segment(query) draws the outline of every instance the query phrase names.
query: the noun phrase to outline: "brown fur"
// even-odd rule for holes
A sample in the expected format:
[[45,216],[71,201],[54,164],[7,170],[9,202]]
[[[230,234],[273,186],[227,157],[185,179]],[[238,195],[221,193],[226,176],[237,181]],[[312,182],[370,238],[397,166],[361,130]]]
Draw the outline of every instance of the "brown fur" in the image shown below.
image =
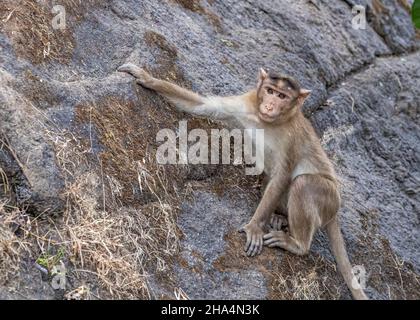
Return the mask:
[[[263,245],[271,247],[279,247],[299,255],[308,254],[314,234],[320,227],[326,227],[338,266],[355,299],[367,299],[362,289],[353,289],[351,268],[337,220],[337,213],[340,206],[340,198],[336,176],[331,163],[323,150],[311,124],[303,115],[301,108],[309,94],[308,90],[301,89],[296,80],[286,76],[269,74],[261,70],[258,81],[257,88],[240,96],[228,97],[203,97],[168,82],[156,79],[134,65],[123,65],[119,70],[130,73],[136,77],[138,83],[165,96],[181,110],[197,115],[222,119],[230,123],[240,123],[243,127],[260,128],[264,129],[265,135],[264,153],[269,154],[264,159],[264,170],[267,177],[267,181],[263,196],[251,221],[241,229],[247,236],[245,250],[249,256],[254,256],[262,251]],[[266,228],[275,211],[280,208],[283,214],[287,213],[290,233],[276,230],[266,233]],[[282,224],[281,219],[273,216],[279,230]]]

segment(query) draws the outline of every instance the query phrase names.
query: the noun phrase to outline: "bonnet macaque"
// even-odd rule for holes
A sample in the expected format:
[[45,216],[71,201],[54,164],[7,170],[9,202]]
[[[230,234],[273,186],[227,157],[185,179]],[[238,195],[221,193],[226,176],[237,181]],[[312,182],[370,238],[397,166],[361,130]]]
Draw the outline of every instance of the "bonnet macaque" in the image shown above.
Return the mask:
[[[264,170],[267,180],[262,198],[251,220],[240,230],[246,234],[245,250],[249,257],[261,253],[263,246],[282,248],[298,255],[308,254],[314,234],[318,228],[325,227],[331,243],[331,247],[339,268],[355,299],[368,299],[362,289],[353,286],[353,275],[338,222],[337,213],[340,207],[340,197],[336,175],[332,165],[322,148],[312,126],[302,113],[302,106],[310,94],[309,90],[303,89],[297,81],[290,77],[261,69],[256,87],[242,95],[226,97],[205,97],[171,83],[154,78],[144,70],[132,64],[120,66],[119,71],[128,73],[134,76],[138,84],[155,91],[169,100],[179,110],[199,116],[222,120],[229,124],[240,124],[244,128],[253,128],[264,129]],[[287,216],[289,233],[280,229]],[[266,231],[270,221],[276,230]],[[274,214],[276,210],[285,216]]]

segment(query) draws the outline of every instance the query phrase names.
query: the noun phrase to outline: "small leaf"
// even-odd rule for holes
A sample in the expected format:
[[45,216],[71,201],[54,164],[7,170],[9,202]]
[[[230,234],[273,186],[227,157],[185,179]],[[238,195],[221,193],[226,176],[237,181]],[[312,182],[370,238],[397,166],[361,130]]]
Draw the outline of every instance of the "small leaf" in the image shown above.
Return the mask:
[[412,19],[415,26],[415,27],[420,29],[420,0],[415,0],[412,7]]

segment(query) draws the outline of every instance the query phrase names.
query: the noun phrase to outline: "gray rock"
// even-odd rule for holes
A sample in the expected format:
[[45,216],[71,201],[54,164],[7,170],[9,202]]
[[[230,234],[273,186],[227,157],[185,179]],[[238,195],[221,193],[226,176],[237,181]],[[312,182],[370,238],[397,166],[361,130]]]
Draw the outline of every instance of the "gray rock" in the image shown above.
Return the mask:
[[[378,13],[373,10],[371,1],[277,1],[275,6],[266,1],[200,1],[189,7],[185,1],[111,0],[87,9],[82,20],[70,14],[69,41],[75,48],[65,63],[50,58],[40,64],[20,55],[15,39],[0,26],[0,133],[13,150],[0,149],[0,165],[11,178],[17,205],[30,207],[34,212],[60,212],[65,208],[62,198],[64,174],[58,162],[57,150],[51,142],[57,132],[71,134],[90,141],[93,160],[106,148],[98,137],[98,127],[78,119],[78,110],[87,105],[97,106],[110,97],[133,103],[137,112],[147,118],[147,106],[167,108],[167,104],[149,91],[134,85],[130,76],[116,72],[117,67],[129,61],[147,68],[155,75],[175,81],[204,94],[231,95],[253,87],[259,67],[265,67],[292,75],[312,92],[304,111],[316,128],[329,155],[334,162],[342,180],[343,207],[341,211],[342,227],[352,261],[364,265],[370,275],[367,292],[376,299],[391,298],[390,291],[398,298],[419,298],[419,286],[400,288],[400,278],[394,278],[393,260],[404,261],[401,279],[410,281],[407,264],[416,275],[420,272],[419,235],[420,130],[419,125],[420,68],[419,44],[408,13],[397,0],[383,0],[387,13]],[[241,256],[244,266],[222,267],[218,264],[241,238],[232,234],[251,217],[258,202],[243,189],[226,198],[208,191],[195,193],[195,200],[184,203],[178,222],[184,236],[180,253],[183,263],[174,263],[176,282],[191,298],[278,298],[272,291],[269,273],[275,271],[275,263],[286,268],[286,262],[295,261],[297,272],[302,264],[319,270],[315,257],[324,257],[323,270],[317,272],[319,277],[329,277],[327,283],[340,293],[323,292],[323,297],[349,298],[341,277],[326,267],[333,262],[324,233],[317,235],[310,258],[293,257],[279,251],[270,251],[254,263]],[[352,7],[356,4],[367,5],[368,24],[365,30],[352,29]],[[212,180],[218,169],[200,167],[187,169],[188,180]],[[155,282],[154,287],[156,298],[167,289]],[[99,112],[108,112],[110,107],[106,105]]]

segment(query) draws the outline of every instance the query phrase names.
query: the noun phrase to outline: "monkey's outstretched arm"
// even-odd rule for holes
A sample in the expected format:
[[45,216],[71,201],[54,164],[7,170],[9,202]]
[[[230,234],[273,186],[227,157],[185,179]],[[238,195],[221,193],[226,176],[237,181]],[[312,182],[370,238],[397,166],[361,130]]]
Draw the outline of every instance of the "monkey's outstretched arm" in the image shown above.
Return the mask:
[[279,199],[286,188],[287,184],[287,177],[282,171],[273,176],[265,189],[262,199],[259,204],[254,215],[249,223],[239,230],[245,232],[247,237],[247,241],[244,249],[247,253],[248,256],[254,256],[262,252],[264,231],[263,229],[268,222],[271,215],[277,207]]
[[169,82],[157,79],[152,76],[143,69],[133,64],[125,64],[118,68],[118,71],[122,72],[126,72],[132,75],[137,78],[137,83],[147,88],[154,90],[158,93],[165,97],[173,103],[178,107],[183,109],[183,111],[188,111],[184,109],[193,108],[200,105],[204,103],[203,101],[203,97],[195,93],[183,88]]
[[145,87],[153,90],[165,97],[176,106],[179,110],[200,116],[221,120],[233,117],[238,117],[246,115],[246,108],[244,105],[243,100],[238,97],[205,97],[167,81],[154,78],[143,69],[132,64],[125,64],[118,69],[117,71],[126,72],[137,78],[137,83]]

